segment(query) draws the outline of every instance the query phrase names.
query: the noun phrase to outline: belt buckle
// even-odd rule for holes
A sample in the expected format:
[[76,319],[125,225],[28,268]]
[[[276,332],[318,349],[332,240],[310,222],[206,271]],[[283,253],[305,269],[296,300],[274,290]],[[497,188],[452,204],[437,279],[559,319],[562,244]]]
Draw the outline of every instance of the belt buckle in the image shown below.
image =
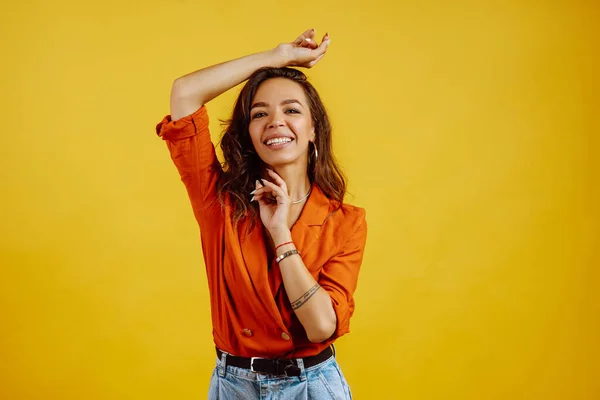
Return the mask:
[[255,371],[253,366],[254,360],[259,359],[261,359],[261,357],[251,357],[250,364],[250,370],[253,372],[257,373],[257,371]]

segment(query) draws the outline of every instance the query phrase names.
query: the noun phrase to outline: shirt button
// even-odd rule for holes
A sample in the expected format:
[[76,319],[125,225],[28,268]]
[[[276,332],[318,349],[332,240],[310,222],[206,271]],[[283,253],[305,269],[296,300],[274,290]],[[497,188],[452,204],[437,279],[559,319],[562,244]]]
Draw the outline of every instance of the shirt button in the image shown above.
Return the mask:
[[249,337],[253,336],[253,332],[249,329],[248,328],[244,328],[243,331],[244,335],[248,337]]
[[281,336],[284,340],[289,341],[291,339],[290,335],[285,332],[284,331],[281,335]]

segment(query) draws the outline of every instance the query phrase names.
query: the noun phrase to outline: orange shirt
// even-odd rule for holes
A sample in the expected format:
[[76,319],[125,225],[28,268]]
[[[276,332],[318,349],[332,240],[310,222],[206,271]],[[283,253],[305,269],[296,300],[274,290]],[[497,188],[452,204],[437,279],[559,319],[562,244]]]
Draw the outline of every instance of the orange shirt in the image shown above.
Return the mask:
[[246,234],[247,223],[243,221],[234,229],[230,205],[221,206],[217,197],[216,185],[222,170],[209,134],[207,112],[204,106],[192,114],[174,122],[168,115],[156,126],[156,133],[165,140],[173,161],[187,190],[195,216],[200,228],[202,246],[209,286],[214,343],[217,347],[231,354],[247,357],[303,357],[318,354],[336,339],[349,331],[349,322],[354,310],[353,294],[355,290],[365,247],[367,228],[364,209],[345,204],[338,209],[315,184],[300,216],[291,229],[293,241],[310,273],[330,295],[337,318],[337,326],[333,335],[325,342],[316,344],[309,341],[304,329],[292,309],[283,284],[280,270],[275,262],[269,269],[265,239],[260,220],[250,234]]

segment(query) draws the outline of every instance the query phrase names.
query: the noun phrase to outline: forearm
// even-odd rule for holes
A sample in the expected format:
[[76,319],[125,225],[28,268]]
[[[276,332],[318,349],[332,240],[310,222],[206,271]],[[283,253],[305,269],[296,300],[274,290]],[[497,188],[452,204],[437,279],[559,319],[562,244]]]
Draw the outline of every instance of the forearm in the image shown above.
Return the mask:
[[[293,309],[300,322],[303,326],[311,342],[319,343],[329,338],[335,331],[337,320],[330,296],[325,290],[321,288],[303,263],[301,256],[293,255],[282,259],[279,264],[285,289]],[[291,241],[291,234],[285,233],[275,238],[277,244]],[[296,248],[291,244],[277,248],[277,256],[287,251]]]
[[287,62],[283,54],[275,49],[246,56],[202,69],[183,76],[175,80],[172,87],[170,102],[172,120],[177,120],[192,113],[206,103],[249,78],[252,73],[260,68],[269,66],[274,67],[280,67],[285,66]]

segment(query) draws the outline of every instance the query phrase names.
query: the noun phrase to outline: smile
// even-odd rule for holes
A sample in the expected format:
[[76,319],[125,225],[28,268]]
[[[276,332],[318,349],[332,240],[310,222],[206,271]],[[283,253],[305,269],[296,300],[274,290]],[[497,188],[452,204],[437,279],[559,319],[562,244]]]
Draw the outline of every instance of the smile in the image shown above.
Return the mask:
[[265,144],[270,147],[282,147],[289,143],[290,143],[294,140],[293,139],[286,137],[283,137],[279,138],[273,138],[266,141]]

